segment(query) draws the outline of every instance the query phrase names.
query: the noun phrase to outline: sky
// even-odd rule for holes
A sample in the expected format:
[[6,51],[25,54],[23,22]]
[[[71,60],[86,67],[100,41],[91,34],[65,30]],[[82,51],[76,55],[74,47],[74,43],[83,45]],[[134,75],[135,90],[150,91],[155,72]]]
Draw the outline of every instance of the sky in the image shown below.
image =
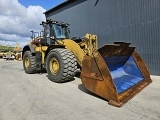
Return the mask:
[[4,45],[15,46],[17,42],[18,43],[23,47],[25,45],[30,41],[31,32],[30,31],[32,30],[38,32],[42,30],[42,26],[40,26],[41,21],[45,21],[45,16],[43,13],[48,10],[52,8],[65,1],[66,0],[0,0],[0,45]]

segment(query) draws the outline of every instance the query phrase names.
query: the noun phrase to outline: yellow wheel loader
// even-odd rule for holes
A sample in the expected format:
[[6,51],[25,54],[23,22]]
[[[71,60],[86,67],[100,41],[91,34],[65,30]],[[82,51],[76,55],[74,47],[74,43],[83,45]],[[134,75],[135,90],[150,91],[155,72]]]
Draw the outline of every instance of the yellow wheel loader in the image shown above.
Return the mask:
[[150,76],[150,74],[144,62],[137,52],[135,51],[135,47],[130,47],[130,43],[120,42],[116,42],[112,44],[105,45],[98,49],[97,40],[97,36],[95,35],[88,34],[83,38],[77,38],[69,39],[69,33],[68,24],[58,21],[48,20],[42,23],[44,30],[35,38],[35,32],[32,31],[32,40],[29,45],[24,46],[22,53],[24,71],[28,74],[32,74],[41,71],[44,66],[48,74],[48,78],[52,81],[60,83],[72,80],[75,75],[77,67],[81,68],[81,79],[84,86],[90,91],[100,96],[108,101],[108,103],[114,106],[120,107],[134,96],[144,88],[152,82]]
[[3,58],[4,50],[0,50],[0,58]]

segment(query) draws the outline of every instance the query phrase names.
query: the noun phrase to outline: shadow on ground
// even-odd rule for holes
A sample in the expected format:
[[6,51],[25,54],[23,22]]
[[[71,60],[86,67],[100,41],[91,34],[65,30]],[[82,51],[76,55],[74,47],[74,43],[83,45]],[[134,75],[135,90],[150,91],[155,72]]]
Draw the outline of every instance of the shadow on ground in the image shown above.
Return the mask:
[[79,84],[78,87],[78,89],[87,94],[97,98],[108,102],[107,100],[91,92],[85,88],[83,84]]

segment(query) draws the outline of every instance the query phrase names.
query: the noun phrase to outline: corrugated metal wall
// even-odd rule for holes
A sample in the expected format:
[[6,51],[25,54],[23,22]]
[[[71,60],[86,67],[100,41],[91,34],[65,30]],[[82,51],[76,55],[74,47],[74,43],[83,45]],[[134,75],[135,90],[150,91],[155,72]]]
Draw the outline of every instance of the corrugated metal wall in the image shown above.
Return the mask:
[[136,46],[136,49],[141,56],[145,61],[151,73],[155,75],[160,75],[160,46],[159,48],[160,42],[160,0],[76,0],[57,9],[52,11],[46,12],[46,18],[58,20],[66,22],[70,24],[71,37],[79,37],[83,36],[87,33],[98,34],[98,39],[99,47],[106,43],[112,43],[115,41],[122,41],[131,42],[133,46]]

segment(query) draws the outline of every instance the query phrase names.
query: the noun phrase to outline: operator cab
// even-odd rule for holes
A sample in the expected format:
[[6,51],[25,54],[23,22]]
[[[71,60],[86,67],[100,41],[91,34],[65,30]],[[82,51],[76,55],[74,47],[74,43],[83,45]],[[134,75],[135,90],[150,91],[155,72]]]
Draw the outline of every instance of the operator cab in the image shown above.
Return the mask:
[[32,39],[32,43],[36,45],[40,45],[44,46],[55,45],[56,40],[60,40],[69,39],[69,32],[70,34],[69,27],[68,29],[69,24],[62,22],[50,20],[45,21],[47,22],[41,22],[43,23],[39,24],[43,26],[43,31],[40,32],[40,33],[32,31],[31,30],[32,34],[31,39]]
[[41,45],[54,45],[56,40],[61,40],[70,38],[69,37],[69,27],[68,29],[69,24],[57,21],[49,20],[46,21],[48,22],[42,22],[41,26],[42,24],[44,29],[43,40],[41,41]]
[[57,39],[67,39],[69,35],[68,36],[67,27],[65,25],[53,24],[52,23],[51,32],[54,32],[50,34],[55,37]]

